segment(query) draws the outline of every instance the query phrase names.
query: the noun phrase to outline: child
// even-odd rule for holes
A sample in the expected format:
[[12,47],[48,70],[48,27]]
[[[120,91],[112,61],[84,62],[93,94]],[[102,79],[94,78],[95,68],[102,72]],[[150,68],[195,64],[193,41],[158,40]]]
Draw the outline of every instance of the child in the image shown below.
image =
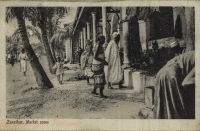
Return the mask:
[[56,75],[58,80],[60,84],[62,84],[64,72],[63,66],[64,62],[61,62],[61,58],[59,56],[58,59],[56,60],[58,60],[53,67],[53,69],[56,69]]

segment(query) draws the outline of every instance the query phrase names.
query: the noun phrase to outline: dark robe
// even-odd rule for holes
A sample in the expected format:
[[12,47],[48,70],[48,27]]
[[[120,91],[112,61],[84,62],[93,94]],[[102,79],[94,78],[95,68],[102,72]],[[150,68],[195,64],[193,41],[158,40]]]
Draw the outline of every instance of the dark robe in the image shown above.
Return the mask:
[[[178,56],[167,62],[167,64],[157,73],[156,78],[155,84],[154,109],[154,117],[157,119],[181,119],[194,118],[194,113],[195,115],[194,108],[194,99],[195,95],[194,90],[195,86],[194,79],[187,79],[188,81],[193,80],[193,81],[189,82],[184,82],[186,77],[193,77],[195,76],[190,74],[193,73],[194,75],[195,61],[195,51],[192,51],[185,53]],[[186,85],[183,84],[186,83],[190,83]],[[192,110],[188,108],[193,108]],[[190,86],[190,89],[187,87]],[[193,100],[193,105],[192,103]]]

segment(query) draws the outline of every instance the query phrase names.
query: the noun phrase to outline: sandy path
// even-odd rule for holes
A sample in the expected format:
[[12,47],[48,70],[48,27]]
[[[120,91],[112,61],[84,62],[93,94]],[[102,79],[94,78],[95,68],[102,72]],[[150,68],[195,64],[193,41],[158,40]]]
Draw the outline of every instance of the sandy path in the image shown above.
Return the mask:
[[[48,69],[44,68],[55,87],[56,88],[48,89],[38,89],[36,84],[34,78],[30,65],[28,65],[28,70],[26,78],[19,71],[19,63],[13,67],[7,64],[7,118],[36,118],[40,119],[45,118],[51,119],[55,118],[66,119],[100,119],[104,118],[109,119],[135,119],[139,118],[138,113],[140,109],[144,108],[144,94],[135,94],[132,89],[127,89],[125,88],[120,90],[116,88],[112,90],[105,88],[104,93],[110,98],[106,99],[102,99],[91,95],[90,93],[93,87],[92,85],[88,86],[84,80],[74,81],[64,81],[63,85],[59,85],[55,76],[48,73]],[[77,70],[76,72],[71,70],[71,71],[66,72],[64,80],[66,80],[70,77],[77,75]],[[41,64],[46,67],[46,63],[44,57]]]

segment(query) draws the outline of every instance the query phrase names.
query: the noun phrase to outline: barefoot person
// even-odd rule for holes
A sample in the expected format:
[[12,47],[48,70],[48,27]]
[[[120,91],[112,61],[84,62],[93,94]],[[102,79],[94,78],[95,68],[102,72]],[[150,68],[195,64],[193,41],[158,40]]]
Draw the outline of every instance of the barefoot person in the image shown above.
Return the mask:
[[119,52],[119,49],[117,45],[120,39],[120,36],[118,32],[114,32],[112,35],[112,39],[109,43],[107,47],[105,53],[105,57],[107,58],[105,58],[108,63],[107,78],[108,83],[108,87],[109,89],[113,89],[112,85],[110,84],[118,84],[120,89],[121,87],[121,82],[123,78],[123,74],[121,64]]
[[56,59],[58,60],[53,67],[53,69],[56,69],[56,75],[58,80],[60,84],[62,84],[64,72],[64,67],[63,69],[64,62],[61,62],[61,58],[59,57]]
[[104,49],[102,45],[105,43],[105,37],[101,35],[97,37],[96,46],[95,44],[94,53],[94,58],[92,64],[92,70],[94,73],[94,90],[93,88],[92,94],[99,95],[96,93],[96,89],[99,88],[100,92],[99,97],[102,98],[107,98],[103,93],[105,82],[104,65],[108,63],[105,60]]
[[88,39],[87,42],[85,53],[84,51],[81,57],[81,69],[85,70],[85,74],[88,86],[89,84],[90,86],[89,77],[90,79],[93,75],[93,73],[91,69],[92,65],[93,58],[92,45],[90,41]]
[[19,54],[20,66],[21,73],[22,71],[24,74],[24,76],[26,76],[27,66],[27,61],[26,61],[28,57],[27,56],[24,49],[22,49],[21,53]]

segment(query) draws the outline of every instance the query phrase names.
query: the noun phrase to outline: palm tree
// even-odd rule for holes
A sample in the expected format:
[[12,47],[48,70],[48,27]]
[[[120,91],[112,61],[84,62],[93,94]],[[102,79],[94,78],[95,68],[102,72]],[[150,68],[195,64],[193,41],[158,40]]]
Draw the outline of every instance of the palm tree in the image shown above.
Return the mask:
[[[18,29],[16,29],[12,35],[10,37],[6,36],[7,48],[9,50],[12,52],[14,52],[16,55],[16,59],[18,55],[18,54],[23,47],[22,39],[20,34],[20,30]],[[27,25],[26,28],[27,32],[30,32],[28,33],[27,34],[29,39],[30,36],[36,36],[40,42],[41,40],[42,42],[41,38],[41,33],[36,29],[37,28],[29,25]],[[31,30],[31,35],[30,33]]]
[[[59,9],[60,11],[59,7],[30,7],[29,9],[28,7],[25,16],[31,21],[34,26],[38,26],[41,30],[42,35],[42,39],[44,47],[46,54],[47,59],[49,67],[49,71],[53,74],[55,74],[55,71],[53,69],[54,63],[55,65],[55,60],[50,47],[48,38],[48,32],[50,31],[52,35],[53,33],[54,33],[51,28],[53,24],[54,25],[56,26],[57,25],[49,22],[48,21],[55,13],[53,12],[57,11],[58,13],[60,12],[55,9]],[[62,17],[63,12],[60,14]],[[49,36],[50,38],[51,36],[51,35]],[[64,9],[63,11],[65,11]]]
[[47,76],[44,70],[36,56],[29,42],[29,40],[27,34],[25,23],[24,16],[24,7],[9,7],[8,9],[7,7],[6,17],[7,23],[8,21],[8,20],[13,18],[16,17],[18,24],[19,30],[22,40],[23,45],[25,50],[26,50],[29,61],[34,73],[35,78],[37,83],[39,87],[46,88],[52,88],[53,86],[53,85]]
[[73,28],[71,24],[67,24],[63,27],[65,28],[59,28],[56,34],[54,34],[50,41],[50,44],[54,46],[52,46],[52,50],[53,50],[57,52],[57,54],[62,55],[62,52],[66,51],[65,50],[65,43],[64,43],[66,39],[71,38],[72,38],[72,34],[74,29]]
[[41,19],[39,20],[40,24],[40,28],[42,33],[42,38],[44,46],[46,52],[46,56],[48,61],[49,69],[52,74],[55,74],[55,72],[53,68],[53,67],[55,63],[55,61],[52,55],[48,40],[47,33],[47,18],[48,10],[44,7],[37,7],[37,10],[41,13],[39,14]]
[[64,7],[48,7],[47,22],[48,22],[47,25],[47,31],[48,37],[50,44],[50,48],[53,56],[56,61],[55,49],[54,51],[55,48],[53,47],[57,45],[54,45],[54,42],[51,42],[51,38],[55,35],[53,34],[56,34],[59,28],[59,23],[60,25],[59,19],[64,17],[65,14],[68,10],[68,8]]

